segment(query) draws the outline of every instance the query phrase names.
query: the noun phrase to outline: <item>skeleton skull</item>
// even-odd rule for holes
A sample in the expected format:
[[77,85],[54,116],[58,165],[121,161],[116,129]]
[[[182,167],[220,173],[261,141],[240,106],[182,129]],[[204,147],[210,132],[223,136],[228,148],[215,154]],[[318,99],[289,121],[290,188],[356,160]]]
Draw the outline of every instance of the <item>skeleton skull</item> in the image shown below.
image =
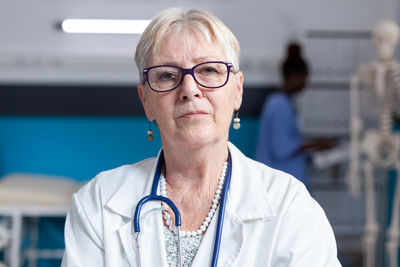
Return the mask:
[[385,20],[380,22],[375,26],[373,34],[378,53],[379,60],[384,61],[392,59],[397,44],[399,40],[400,31],[398,25],[393,21]]

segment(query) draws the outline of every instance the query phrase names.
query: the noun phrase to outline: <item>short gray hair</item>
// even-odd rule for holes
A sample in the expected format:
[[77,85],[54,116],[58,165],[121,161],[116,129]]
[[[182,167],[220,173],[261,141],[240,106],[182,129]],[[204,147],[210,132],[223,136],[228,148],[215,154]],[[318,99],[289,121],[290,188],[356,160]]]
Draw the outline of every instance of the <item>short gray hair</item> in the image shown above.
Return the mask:
[[240,49],[238,41],[229,28],[218,18],[206,11],[198,9],[191,9],[186,11],[181,8],[170,8],[158,13],[152,20],[141,36],[136,47],[135,61],[139,71],[140,81],[144,83],[143,71],[152,55],[159,49],[164,38],[170,34],[178,30],[187,28],[195,30],[203,34],[208,41],[216,40],[220,44],[224,51],[228,60],[233,64],[233,72],[239,71],[239,67]]

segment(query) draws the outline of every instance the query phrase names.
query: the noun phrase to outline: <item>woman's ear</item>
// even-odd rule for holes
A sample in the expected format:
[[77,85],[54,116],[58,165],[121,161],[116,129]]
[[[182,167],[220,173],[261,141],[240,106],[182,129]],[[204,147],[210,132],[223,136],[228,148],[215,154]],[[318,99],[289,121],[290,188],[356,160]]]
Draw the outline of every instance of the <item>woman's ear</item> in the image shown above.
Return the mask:
[[143,83],[139,83],[137,86],[138,92],[139,97],[142,103],[146,116],[149,121],[153,121],[154,120],[154,116],[153,116],[147,96],[147,92],[144,84]]
[[244,77],[242,72],[240,71],[235,74],[236,86],[236,91],[234,103],[234,108],[235,110],[239,110],[242,102],[243,91],[243,87]]

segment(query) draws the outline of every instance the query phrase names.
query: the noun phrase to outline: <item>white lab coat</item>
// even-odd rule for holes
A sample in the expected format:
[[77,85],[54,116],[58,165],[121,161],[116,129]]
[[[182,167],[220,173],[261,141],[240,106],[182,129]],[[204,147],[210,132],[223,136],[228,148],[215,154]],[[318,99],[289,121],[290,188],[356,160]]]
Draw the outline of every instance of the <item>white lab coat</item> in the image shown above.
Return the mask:
[[[232,176],[227,201],[218,266],[254,266],[277,267],[289,266],[312,267],[332,267],[341,266],[337,258],[336,242],[330,225],[322,209],[309,194],[301,182],[287,174],[270,168],[246,157],[233,145],[229,143],[232,160]],[[101,173],[74,195],[72,207],[68,214],[65,229],[66,250],[63,258],[62,267],[108,267],[137,266],[137,259],[132,219],[136,204],[141,198],[150,193],[157,160],[153,158],[145,160],[133,165],[127,165]],[[140,225],[140,257],[143,267],[167,266],[160,202],[149,202],[142,207]],[[209,266],[211,262],[217,216],[214,217],[206,232],[193,262],[192,267]]]

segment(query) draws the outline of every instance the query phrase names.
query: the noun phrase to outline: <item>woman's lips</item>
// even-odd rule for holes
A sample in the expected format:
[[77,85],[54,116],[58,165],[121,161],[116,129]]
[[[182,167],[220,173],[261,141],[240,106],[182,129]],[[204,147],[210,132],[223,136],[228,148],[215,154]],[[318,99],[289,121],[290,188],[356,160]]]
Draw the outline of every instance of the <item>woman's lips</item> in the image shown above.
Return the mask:
[[208,114],[207,112],[203,111],[190,111],[192,112],[188,112],[178,117],[181,118],[192,118],[201,117]]

